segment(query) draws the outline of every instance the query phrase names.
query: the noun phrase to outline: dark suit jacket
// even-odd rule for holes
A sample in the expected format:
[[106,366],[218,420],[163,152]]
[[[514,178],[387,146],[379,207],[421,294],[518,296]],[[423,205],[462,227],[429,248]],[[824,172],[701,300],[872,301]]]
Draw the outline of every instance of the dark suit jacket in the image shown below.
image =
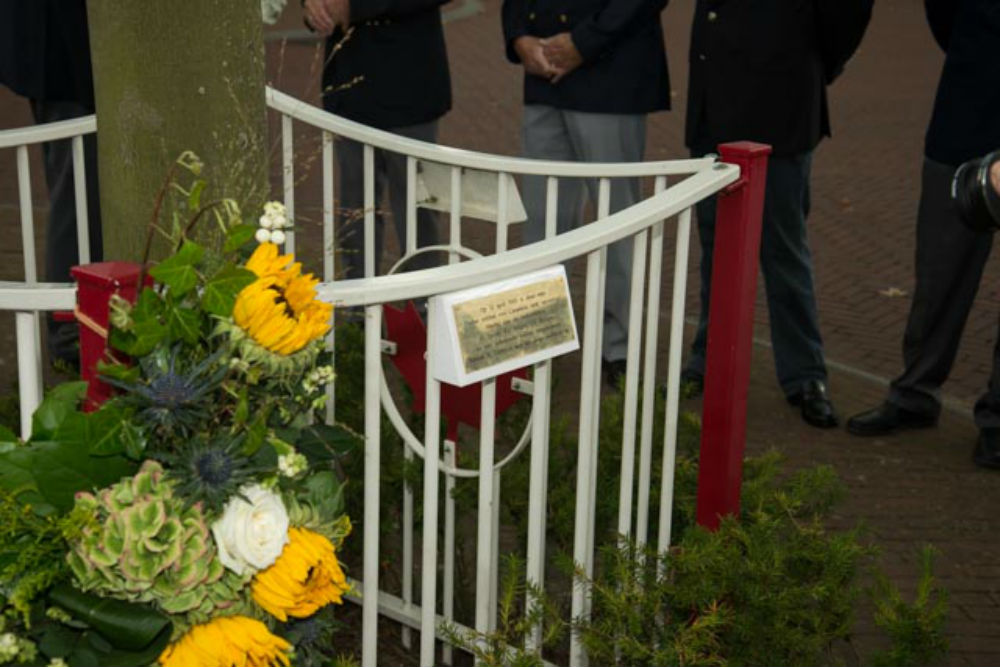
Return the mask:
[[508,60],[520,63],[512,43],[521,36],[547,37],[570,30],[573,42],[585,62],[556,85],[540,77],[525,75],[524,100],[526,104],[544,104],[558,108],[600,113],[644,113],[670,108],[670,90],[660,15],[668,0],[503,0],[502,19]]
[[93,86],[85,0],[0,0],[0,82],[19,94],[34,100],[77,102],[92,111],[94,107]]
[[926,136],[925,155],[935,161],[954,166],[1000,148],[1000,0],[925,0],[928,18],[933,34],[947,55],[938,88],[931,121]]
[[711,149],[720,143],[738,140],[750,140],[772,145],[775,156],[789,156],[812,150],[830,131],[826,86],[841,70],[858,45],[870,17],[872,0],[697,0],[692,31],[686,134],[687,146],[697,150]]
[[[330,54],[343,35],[339,30],[326,41],[327,57],[322,79],[324,108],[343,117],[382,129],[401,127],[432,121],[444,115],[451,107],[451,91],[449,70],[439,7],[447,0],[352,0],[351,5],[351,20],[354,31],[335,54]],[[360,81],[350,84],[356,77],[364,77]]]

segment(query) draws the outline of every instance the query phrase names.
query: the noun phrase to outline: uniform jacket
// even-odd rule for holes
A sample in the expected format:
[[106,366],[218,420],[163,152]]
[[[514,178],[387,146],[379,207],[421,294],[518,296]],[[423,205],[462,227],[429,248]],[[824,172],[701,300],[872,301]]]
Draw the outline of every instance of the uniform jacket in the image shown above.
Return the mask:
[[36,100],[77,102],[92,111],[94,107],[93,85],[85,0],[0,0],[0,82],[18,94]]
[[1000,148],[1000,0],[924,0],[928,18],[934,37],[947,54],[938,88],[931,121],[926,136],[925,155],[933,160],[954,166]]
[[344,36],[338,29],[326,42],[327,57],[322,79],[324,108],[343,117],[382,129],[396,128],[432,121],[444,115],[451,107],[451,88],[447,57],[439,7],[447,0],[352,0],[351,5],[351,20],[354,31],[337,53],[331,53]]
[[668,0],[503,0],[502,19],[508,59],[516,64],[520,61],[513,47],[514,40],[522,36],[548,37],[568,30],[584,61],[580,67],[555,85],[540,77],[525,75],[524,100],[526,104],[544,104],[558,108],[599,113],[644,113],[670,108],[670,90],[660,15]]
[[873,0],[697,0],[692,31],[686,131],[686,145],[697,150],[712,149],[722,142],[749,140],[772,145],[775,156],[789,156],[812,150],[823,136],[831,135],[825,86],[838,75],[859,44],[870,17]]

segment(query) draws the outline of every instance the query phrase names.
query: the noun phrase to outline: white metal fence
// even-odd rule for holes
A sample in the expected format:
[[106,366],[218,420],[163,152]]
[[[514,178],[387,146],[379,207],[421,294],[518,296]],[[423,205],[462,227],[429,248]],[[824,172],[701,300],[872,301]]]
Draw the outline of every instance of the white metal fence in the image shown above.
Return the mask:
[[[478,468],[462,469],[455,465],[455,443],[440,440],[440,385],[428,371],[423,434],[411,432],[384,380],[383,303],[422,298],[489,283],[578,258],[586,260],[578,407],[578,447],[573,558],[588,574],[593,573],[603,309],[607,246],[622,239],[633,244],[619,503],[617,530],[641,543],[648,542],[653,442],[657,351],[668,345],[667,395],[657,547],[669,547],[684,305],[692,206],[739,178],[739,168],[709,159],[625,164],[564,163],[510,158],[421,143],[344,120],[269,88],[267,104],[280,115],[282,181],[285,204],[293,218],[296,204],[295,122],[321,132],[323,258],[321,296],[339,306],[364,307],[364,559],[360,589],[363,608],[362,665],[377,665],[377,620],[380,613],[405,625],[403,641],[409,645],[409,627],[420,631],[420,665],[435,665],[435,640],[443,620],[454,621],[455,507],[450,492],[457,478],[478,478],[478,501],[475,617],[470,626],[482,633],[496,628],[500,475],[507,462],[530,450],[530,477],[526,577],[540,588],[545,586],[547,477],[552,375],[551,362],[535,364],[530,382],[519,383],[532,400],[530,424],[512,452],[499,462],[495,459],[495,379],[483,382]],[[30,414],[40,400],[42,391],[38,312],[74,308],[75,287],[37,283],[27,146],[52,139],[72,137],[81,262],[88,258],[81,135],[97,130],[93,117],[45,126],[0,132],[0,148],[16,149],[25,269],[23,282],[0,284],[0,309],[16,312],[22,431],[30,432]],[[377,149],[407,156],[407,253],[416,252],[417,173],[420,165],[435,164],[450,174],[449,241],[438,248],[452,258],[448,265],[411,273],[377,276],[373,255],[376,200],[374,168]],[[415,549],[413,489],[403,492],[402,585],[398,595],[379,588],[381,423],[384,412],[405,442],[405,457],[423,459],[423,511],[419,599],[414,596]],[[365,256],[365,279],[336,280],[334,152],[336,136],[363,143]],[[496,179],[495,253],[464,261],[462,199],[464,178],[485,173]],[[508,249],[511,193],[520,174],[546,177],[546,241]],[[568,178],[596,179],[598,195],[595,222],[555,236],[559,182]],[[613,178],[652,178],[654,194],[624,211],[610,214],[610,185]],[[676,225],[669,332],[660,333],[665,224]],[[573,587],[571,614],[576,618],[589,615],[589,602],[582,587]],[[578,638],[570,638],[570,664],[583,666],[588,661]],[[443,480],[445,490],[443,523],[437,508]],[[528,642],[539,649],[541,627],[535,629]],[[451,648],[445,646],[440,661],[451,664]],[[286,250],[295,250],[295,235],[288,234]],[[428,341],[436,335],[428,316]],[[427,352],[426,369],[433,367],[432,351]],[[439,528],[443,528],[443,548],[438,545]]]

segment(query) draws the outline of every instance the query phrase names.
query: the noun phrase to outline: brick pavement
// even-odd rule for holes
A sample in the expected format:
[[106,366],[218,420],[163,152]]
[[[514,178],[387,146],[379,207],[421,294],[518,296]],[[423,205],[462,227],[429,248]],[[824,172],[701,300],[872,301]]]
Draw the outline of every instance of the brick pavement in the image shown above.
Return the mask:
[[[832,370],[831,385],[841,413],[847,415],[880,401],[884,391],[882,382],[900,370],[899,344],[910,299],[883,296],[879,292],[893,286],[912,293],[913,234],[923,136],[942,59],[923,21],[922,4],[915,0],[881,0],[862,48],[841,80],[830,90],[834,138],[821,144],[814,161],[811,231],[821,320]],[[952,596],[950,664],[995,664],[1000,661],[1000,550],[995,508],[1000,502],[1000,478],[973,468],[968,458],[975,435],[967,410],[985,385],[1000,311],[1000,272],[995,261],[989,264],[952,377],[944,388],[949,406],[938,429],[886,439],[856,440],[839,430],[822,432],[806,427],[783,401],[774,383],[770,352],[764,344],[756,347],[751,388],[747,446],[752,452],[775,446],[785,452],[791,464],[831,463],[844,478],[850,492],[836,519],[843,526],[867,522],[892,576],[899,581],[912,580],[918,546],[930,541],[942,552],[937,570]],[[502,154],[519,152],[520,82],[518,70],[503,60],[497,0],[466,0],[466,10],[479,10],[446,26],[456,105],[441,125],[441,143]],[[682,157],[687,33],[694,0],[673,0],[664,15],[673,82],[675,111],[650,118],[647,153],[650,160]],[[316,48],[308,43],[269,43],[269,78],[275,86],[301,97],[316,100]],[[0,154],[0,228],[18,240],[13,154]],[[301,218],[318,217],[319,185],[315,170],[302,176],[297,202]],[[0,128],[16,127],[31,121],[25,103],[0,89]],[[20,242],[12,240],[0,247],[0,280],[19,276]],[[764,300],[758,300],[755,336],[765,342],[769,336]],[[44,212],[45,196],[36,158],[34,179],[38,221]],[[693,252],[688,314],[695,316],[697,250]],[[315,155],[315,135],[297,133],[299,154]],[[12,322],[0,320],[0,345],[11,350]],[[10,357],[0,354],[0,385],[13,375]],[[292,31],[301,25],[292,10],[275,29]]]

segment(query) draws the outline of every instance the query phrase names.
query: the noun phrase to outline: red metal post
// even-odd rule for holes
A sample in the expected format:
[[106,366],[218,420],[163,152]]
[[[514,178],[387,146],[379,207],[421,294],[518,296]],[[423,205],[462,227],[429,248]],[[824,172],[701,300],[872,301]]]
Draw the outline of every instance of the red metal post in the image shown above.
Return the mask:
[[135,302],[140,271],[140,264],[121,262],[106,262],[74,267],[70,271],[78,286],[76,316],[80,323],[80,359],[82,379],[88,382],[87,399],[83,408],[87,411],[93,411],[112,395],[112,388],[99,380],[97,376],[97,363],[109,354],[107,343],[109,320],[109,302],[112,295],[117,294],[129,301]]
[[718,529],[721,516],[739,513],[748,391],[759,254],[769,146],[747,142],[722,144],[719,148],[722,161],[741,166],[741,179],[718,195],[704,385],[703,421],[697,499],[697,523],[712,530]]

